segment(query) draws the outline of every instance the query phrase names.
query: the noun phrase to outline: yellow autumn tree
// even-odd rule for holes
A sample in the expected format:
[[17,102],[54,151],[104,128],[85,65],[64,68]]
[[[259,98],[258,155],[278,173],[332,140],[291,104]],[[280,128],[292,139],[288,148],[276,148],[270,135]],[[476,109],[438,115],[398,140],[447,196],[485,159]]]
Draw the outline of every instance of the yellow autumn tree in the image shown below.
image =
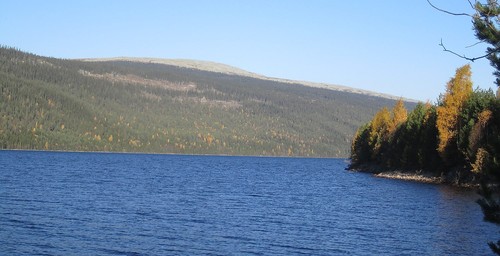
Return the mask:
[[463,105],[472,93],[472,86],[470,65],[466,65],[457,69],[456,72],[455,77],[451,78],[447,85],[446,92],[442,99],[442,104],[437,107],[437,118],[436,123],[438,131],[439,141],[438,148],[438,152],[443,156],[449,146],[456,141],[456,137],[459,129],[458,121],[458,117]]
[[211,145],[214,139],[214,137],[210,134],[208,134],[206,138],[206,143],[207,141],[208,145]]
[[388,133],[391,134],[396,130],[398,126],[406,121],[408,116],[408,112],[404,105],[404,103],[402,99],[401,99],[397,101],[392,110],[392,119],[388,126]]
[[371,145],[373,155],[377,155],[381,147],[383,138],[387,136],[389,126],[391,122],[391,114],[389,110],[385,107],[380,110],[380,111],[376,113],[370,124],[369,141],[369,145]]

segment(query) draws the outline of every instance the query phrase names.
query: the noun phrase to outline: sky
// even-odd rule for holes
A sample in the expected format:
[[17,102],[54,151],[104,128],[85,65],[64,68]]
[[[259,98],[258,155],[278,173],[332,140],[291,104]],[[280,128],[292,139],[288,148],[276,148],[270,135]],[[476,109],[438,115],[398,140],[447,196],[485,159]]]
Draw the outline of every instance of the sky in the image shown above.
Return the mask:
[[[476,57],[484,54],[487,44],[476,44],[470,17],[452,16],[433,9],[425,0],[386,0],[382,1],[364,0],[351,1],[331,0],[176,0],[87,0],[83,1],[51,0],[2,0],[0,13],[0,44],[40,55],[61,58],[144,57],[204,60],[218,62],[270,77],[335,84],[390,94],[399,97],[434,102],[445,90],[446,84],[454,74],[456,69],[466,64],[471,64],[474,87],[497,90],[494,84],[493,69],[485,58],[472,63],[444,51],[439,44],[442,40],[446,47],[468,57]],[[449,11],[473,13],[467,0],[432,0],[433,4]]]

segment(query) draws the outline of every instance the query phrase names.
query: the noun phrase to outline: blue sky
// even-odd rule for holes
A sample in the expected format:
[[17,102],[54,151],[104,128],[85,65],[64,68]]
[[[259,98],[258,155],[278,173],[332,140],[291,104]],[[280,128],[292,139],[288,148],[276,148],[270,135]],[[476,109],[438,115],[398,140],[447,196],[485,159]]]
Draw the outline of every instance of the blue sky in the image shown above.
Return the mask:
[[[365,89],[414,99],[435,101],[457,68],[470,62],[444,52],[439,45],[441,38],[448,48],[471,57],[483,54],[487,45],[481,44],[467,48],[475,42],[470,18],[446,15],[431,8],[425,0],[398,1],[394,0],[375,1],[371,0],[344,1],[336,0],[182,0],[175,1],[155,0],[88,0],[84,1],[50,0],[43,1],[3,0],[1,5],[0,26],[0,44],[14,47],[37,54],[61,58],[113,57],[120,56],[194,59],[214,61],[230,65],[267,76],[336,84]],[[475,87],[495,89],[493,71],[486,59],[471,63]],[[434,4],[450,11],[472,13],[467,0],[433,0]]]

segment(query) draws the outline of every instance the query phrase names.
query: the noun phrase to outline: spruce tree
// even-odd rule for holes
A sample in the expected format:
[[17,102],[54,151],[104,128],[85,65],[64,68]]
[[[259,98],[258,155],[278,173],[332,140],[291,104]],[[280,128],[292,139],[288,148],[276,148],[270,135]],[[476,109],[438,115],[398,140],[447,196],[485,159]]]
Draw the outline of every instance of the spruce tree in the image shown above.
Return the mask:
[[500,22],[499,18],[500,12],[500,7],[497,0],[488,0],[486,4],[478,2],[475,3],[474,8],[476,12],[473,16],[473,24],[476,36],[481,42],[485,42],[490,45],[487,49],[485,57],[489,60],[491,64],[495,69],[494,74],[496,78],[495,84],[500,87],[500,29]]

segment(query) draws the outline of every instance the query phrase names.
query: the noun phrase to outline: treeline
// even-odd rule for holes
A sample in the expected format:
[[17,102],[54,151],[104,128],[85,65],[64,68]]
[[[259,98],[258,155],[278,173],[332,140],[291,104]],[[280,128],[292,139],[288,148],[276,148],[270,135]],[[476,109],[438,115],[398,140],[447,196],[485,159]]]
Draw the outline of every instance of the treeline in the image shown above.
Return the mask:
[[490,90],[473,89],[470,65],[458,68],[454,77],[448,82],[445,93],[441,96],[436,105],[419,103],[409,114],[400,100],[391,110],[383,108],[375,114],[372,120],[359,128],[352,142],[351,153],[351,169],[371,169],[375,171],[395,170],[402,171],[425,171],[437,176],[441,175],[455,182],[470,181],[478,176],[491,174],[500,170],[500,99]]
[[348,157],[351,139],[357,127],[368,120],[374,113],[374,109],[395,104],[393,100],[351,93],[308,87],[297,84],[291,84],[159,64],[121,61],[91,62],[50,58],[27,53],[8,47],[0,47],[0,149],[28,149],[147,152],[193,154],[265,155],[287,156]]

